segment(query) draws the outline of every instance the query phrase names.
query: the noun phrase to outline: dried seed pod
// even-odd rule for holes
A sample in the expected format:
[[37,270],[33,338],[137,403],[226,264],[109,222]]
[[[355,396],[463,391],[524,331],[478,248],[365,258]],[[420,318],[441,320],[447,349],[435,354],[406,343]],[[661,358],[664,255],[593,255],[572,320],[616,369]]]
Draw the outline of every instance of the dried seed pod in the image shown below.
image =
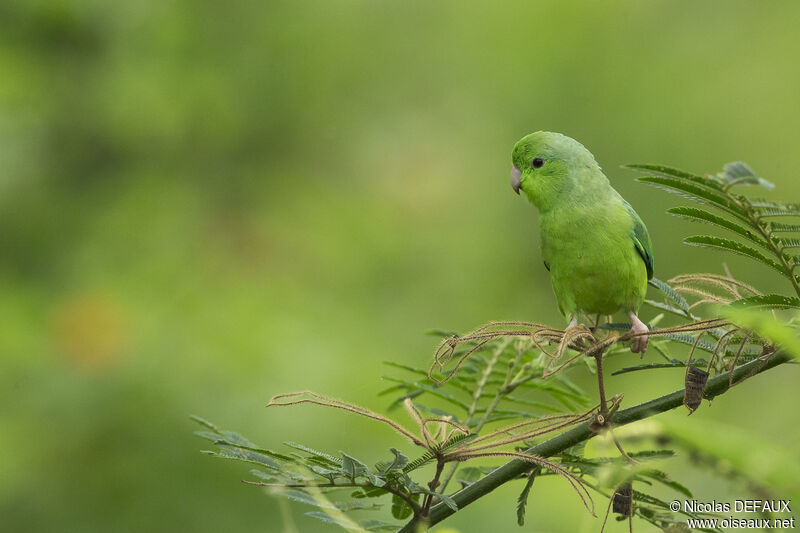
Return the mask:
[[685,391],[683,404],[690,410],[690,413],[695,411],[700,405],[703,398],[705,387],[709,377],[709,372],[690,365],[687,369],[685,377]]
[[617,488],[612,497],[612,509],[614,513],[624,516],[632,516],[633,505],[632,504],[632,482],[627,482]]

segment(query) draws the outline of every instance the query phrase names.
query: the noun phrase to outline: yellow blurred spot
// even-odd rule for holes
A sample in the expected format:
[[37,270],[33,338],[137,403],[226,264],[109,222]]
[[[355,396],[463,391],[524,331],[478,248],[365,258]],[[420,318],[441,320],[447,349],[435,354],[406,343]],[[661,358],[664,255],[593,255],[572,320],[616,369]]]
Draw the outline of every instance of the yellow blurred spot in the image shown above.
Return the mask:
[[98,294],[85,294],[63,301],[55,310],[53,322],[53,336],[58,352],[66,357],[69,362],[85,368],[95,368],[104,366],[119,355],[123,344],[125,320],[120,305],[111,296]]

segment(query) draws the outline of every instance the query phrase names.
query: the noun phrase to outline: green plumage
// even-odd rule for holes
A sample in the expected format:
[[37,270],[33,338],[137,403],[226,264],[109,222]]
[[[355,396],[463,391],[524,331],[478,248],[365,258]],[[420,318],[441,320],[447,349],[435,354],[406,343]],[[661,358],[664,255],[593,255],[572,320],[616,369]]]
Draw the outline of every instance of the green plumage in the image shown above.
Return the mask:
[[537,132],[524,137],[516,144],[513,151],[512,185],[517,191],[522,190],[539,211],[542,256],[550,274],[560,311],[567,317],[583,312],[589,315],[608,315],[621,311],[635,314],[645,297],[647,282],[653,275],[653,257],[651,241],[644,223],[630,205],[614,190],[589,151],[576,141],[559,133]]

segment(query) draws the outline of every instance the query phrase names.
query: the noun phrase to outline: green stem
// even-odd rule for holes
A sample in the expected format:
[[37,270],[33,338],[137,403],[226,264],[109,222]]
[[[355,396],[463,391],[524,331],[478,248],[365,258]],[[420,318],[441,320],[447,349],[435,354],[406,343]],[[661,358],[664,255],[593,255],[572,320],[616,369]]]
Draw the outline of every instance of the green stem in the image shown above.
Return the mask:
[[[516,458],[491,472],[476,482],[455,493],[452,497],[459,510],[486,495],[498,487],[518,477],[532,468],[531,463]],[[683,402],[684,389],[669,394],[617,412],[610,419],[610,423],[616,426],[632,423],[681,406]],[[589,428],[587,423],[583,423],[567,431],[528,449],[525,453],[547,458],[568,448],[589,439],[595,435]],[[780,352],[775,354],[766,361],[760,358],[740,366],[734,372],[734,380],[759,373],[791,360],[790,355]],[[717,376],[707,382],[704,397],[712,398],[729,391],[728,374]],[[428,519],[431,526],[440,522],[454,513],[448,506],[441,503],[431,508]],[[398,533],[413,533],[415,526],[411,522],[400,529]]]

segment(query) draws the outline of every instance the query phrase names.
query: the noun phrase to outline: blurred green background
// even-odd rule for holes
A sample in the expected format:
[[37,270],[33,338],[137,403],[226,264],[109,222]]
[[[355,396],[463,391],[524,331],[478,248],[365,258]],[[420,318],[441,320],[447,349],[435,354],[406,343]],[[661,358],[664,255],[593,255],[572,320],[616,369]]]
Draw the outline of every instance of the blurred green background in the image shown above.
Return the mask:
[[[663,163],[700,172],[715,172],[727,161],[743,159],[778,186],[773,198],[799,199],[800,47],[800,3],[783,1],[520,2],[516,3],[320,1],[215,2],[176,0],[171,2],[29,1],[0,3],[0,518],[3,531],[282,531],[277,504],[258,489],[240,484],[248,467],[207,458],[187,416],[196,413],[272,448],[289,439],[333,451],[347,449],[372,462],[383,457],[371,451],[401,444],[389,430],[323,409],[267,410],[264,404],[275,393],[309,389],[384,410],[383,359],[426,365],[436,341],[423,333],[433,326],[462,332],[492,319],[525,319],[562,324],[540,257],[534,208],[512,193],[507,179],[512,143],[531,130],[556,130],[577,138],[594,153],[618,190],[635,206],[651,230],[659,279],[690,271],[721,271],[723,256],[683,246],[682,237],[699,229],[663,214],[680,199],[636,184],[623,162]],[[705,419],[737,427],[779,446],[797,449],[799,440],[796,378],[794,368],[783,368],[753,380],[688,419],[683,411],[661,417],[700,432]],[[546,480],[533,494],[524,531],[599,531],[563,482]],[[486,498],[445,524],[460,531],[515,530],[515,485]],[[681,387],[682,371],[615,377],[608,386],[631,402]],[[675,465],[700,499],[724,498],[724,484],[676,460]],[[733,272],[764,289],[789,290],[760,266],[729,259]],[[300,531],[334,531],[303,516],[299,505],[291,509]]]

